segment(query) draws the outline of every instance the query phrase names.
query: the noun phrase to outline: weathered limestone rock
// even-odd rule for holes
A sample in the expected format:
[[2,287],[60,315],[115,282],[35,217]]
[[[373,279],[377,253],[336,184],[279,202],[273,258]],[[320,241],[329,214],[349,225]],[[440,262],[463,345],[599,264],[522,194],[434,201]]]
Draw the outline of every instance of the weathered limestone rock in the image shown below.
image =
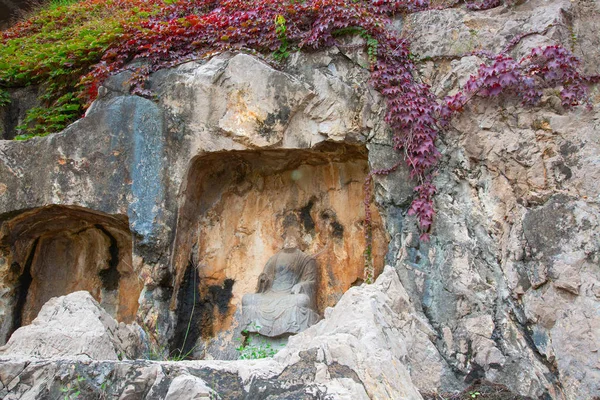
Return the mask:
[[[403,26],[404,32],[413,32],[411,44],[412,49],[418,57],[431,58],[459,58],[467,56],[474,51],[485,50],[495,54],[501,52],[516,36],[525,35],[516,48],[516,52],[519,57],[525,56],[534,47],[554,44],[562,40],[567,47],[583,45],[568,31],[572,25],[571,15],[576,7],[581,7],[589,2],[572,2],[565,0],[544,1],[540,0],[533,0],[512,6],[502,6],[482,11],[476,12],[461,8],[453,8],[416,13],[408,16]],[[593,37],[593,32],[583,32],[583,29],[578,29],[578,34],[582,34],[586,37]],[[590,19],[584,20],[587,25]],[[594,8],[587,4],[588,9]]]
[[421,397],[413,384],[417,384],[420,390],[429,390],[439,386],[441,380],[453,380],[452,374],[443,361],[431,341],[436,334],[425,320],[416,316],[406,292],[393,268],[387,266],[374,285],[364,285],[349,289],[335,307],[326,310],[324,320],[305,331],[290,338],[288,346],[274,357],[278,361],[299,360],[304,349],[315,349],[318,360],[332,368],[349,369],[355,371],[369,398],[417,399]]
[[106,313],[88,292],[78,291],[66,296],[51,299],[44,306],[34,321],[30,324],[15,331],[6,345],[0,348],[0,355],[14,357],[37,358],[70,358],[98,360],[117,360],[125,358],[135,358],[139,355],[141,348],[140,328],[119,323]]
[[205,382],[201,379],[194,376],[179,375],[173,379],[173,380],[169,386],[169,389],[165,396],[165,400],[176,400],[184,398],[189,399],[211,399],[211,394],[215,393],[211,389],[207,387]]
[[[32,360],[17,353],[6,352],[0,355],[0,395],[5,399],[29,398],[41,399],[61,393],[79,391],[84,398],[115,397],[124,399],[183,398],[261,399],[302,398],[360,399],[387,398],[412,400],[421,398],[406,364],[411,354],[428,335],[433,333],[426,323],[415,319],[406,293],[394,269],[388,266],[375,284],[351,288],[333,309],[328,309],[325,319],[292,339],[288,348],[272,359],[248,361],[190,361],[186,362],[104,361],[85,359],[75,362],[65,359],[67,354],[50,360]],[[429,343],[430,358],[418,360],[423,366],[416,375],[424,373],[440,376],[433,362],[440,358],[433,345]],[[63,299],[84,296],[90,304],[94,300],[84,292],[78,292]],[[23,327],[18,333],[31,327]]]
[[[351,44],[312,54],[294,54],[280,72],[253,55],[228,53],[153,74],[149,87],[157,94],[157,103],[127,94],[127,73],[109,79],[87,116],[58,134],[21,143],[0,141],[0,218],[5,222],[49,205],[78,206],[127,222],[133,240],[131,266],[144,282],[137,318],[160,342],[202,358],[234,358],[242,294],[251,292],[266,260],[280,248],[278,224],[287,212],[303,218],[303,239],[319,260],[318,307],[326,319],[296,337],[276,360],[249,362],[194,361],[187,364],[91,362],[81,367],[92,376],[115,375],[124,385],[114,387],[117,394],[166,396],[172,379],[177,375],[197,377],[225,398],[256,398],[330,395],[347,398],[418,396],[417,392],[453,392],[481,379],[504,385],[520,395],[562,399],[592,398],[600,393],[599,308],[600,192],[598,88],[592,88],[593,110],[564,111],[554,92],[546,92],[539,107],[525,110],[516,99],[474,99],[438,144],[444,155],[435,181],[439,189],[431,243],[419,243],[414,220],[406,215],[413,187],[404,168],[375,181],[375,258],[379,273],[385,261],[398,271],[399,284],[386,271],[377,287],[348,289],[361,282],[363,242],[362,183],[369,169],[389,166],[398,156],[391,147],[380,96],[368,88],[364,52],[354,50]],[[410,51],[418,58],[421,75],[439,97],[456,92],[485,60],[470,53],[479,50],[498,51],[524,33],[511,54],[518,59],[535,46],[560,43],[582,57],[584,70],[598,73],[598,1],[533,0],[480,12],[456,8],[415,13],[396,25],[414,40]],[[34,374],[51,374],[74,366],[56,361],[27,363],[15,360],[0,365],[3,386],[15,394],[57,392],[68,380],[33,389]],[[11,281],[0,289],[0,299],[14,298],[21,269],[11,272],[13,260],[28,252],[4,246],[0,266]],[[0,313],[12,321],[11,306],[1,306]],[[186,378],[181,384],[202,388],[202,382]],[[400,295],[381,293],[382,281]],[[15,235],[7,224],[0,243]],[[392,377],[408,383],[399,388]]]
[[0,246],[3,256],[0,260],[0,343],[5,343],[11,333],[22,325],[28,324],[34,319],[45,302],[51,298],[80,290],[88,290],[105,310],[120,321],[129,323],[135,320],[142,285],[139,279],[139,273],[132,265],[131,239],[126,220],[74,207],[51,206],[22,213],[5,221],[2,226]]
[[[385,127],[376,117],[378,97],[366,89],[367,70],[357,67],[336,49],[319,55],[295,55],[287,72],[278,71],[255,57],[243,54],[224,54],[202,63],[195,62],[153,75],[151,85],[160,99],[158,103],[125,94],[127,73],[110,79],[85,117],[61,133],[23,143],[1,142],[0,182],[7,188],[0,197],[0,213],[5,221],[26,210],[37,210],[50,204],[75,206],[127,221],[133,238],[131,268],[144,284],[138,316],[142,324],[164,342],[188,327],[189,311],[196,303],[196,338],[203,337],[202,342],[189,341],[186,346],[200,345],[196,356],[224,357],[219,348],[226,339],[231,358],[237,308],[242,296],[253,285],[269,254],[279,246],[278,217],[289,211],[303,217],[303,234],[310,253],[319,255],[320,272],[318,311],[334,304],[351,285],[359,283],[363,276],[362,247],[363,240],[362,183],[368,171],[365,136]],[[388,240],[376,209],[374,219],[376,273],[381,270]],[[185,292],[186,282],[201,285],[196,291]],[[11,282],[6,289],[13,294],[19,283]],[[178,301],[179,297],[192,300],[190,305]],[[227,331],[226,335],[213,341],[216,334]],[[94,292],[98,287],[78,287]],[[7,249],[7,262],[14,251]]]
[[[598,209],[600,169],[597,161],[600,150],[597,128],[599,118],[597,89],[592,89],[595,110],[565,111],[552,93],[545,94],[540,108],[524,109],[513,99],[488,100],[473,98],[466,112],[453,121],[453,128],[440,142],[445,155],[436,183],[440,190],[436,200],[437,213],[430,245],[412,241],[413,231],[406,224],[398,233],[396,256],[399,274],[417,310],[421,310],[440,338],[436,345],[443,357],[466,382],[484,379],[507,385],[515,392],[536,398],[542,396],[571,399],[590,398],[599,395],[600,353],[597,332],[600,328],[599,298],[594,291],[600,281],[598,267],[600,246]],[[421,73],[439,95],[452,94],[485,60],[467,54],[478,49],[498,51],[520,33],[540,32],[522,38],[511,54],[519,59],[533,46],[560,43],[582,56],[584,70],[595,72],[600,60],[593,45],[588,52],[582,43],[594,43],[593,31],[600,12],[597,2],[531,1],[512,7],[500,7],[478,13],[457,9],[416,13],[404,26],[415,39],[412,50],[416,55],[434,58],[423,63]],[[393,192],[378,192],[383,204],[394,201]]]

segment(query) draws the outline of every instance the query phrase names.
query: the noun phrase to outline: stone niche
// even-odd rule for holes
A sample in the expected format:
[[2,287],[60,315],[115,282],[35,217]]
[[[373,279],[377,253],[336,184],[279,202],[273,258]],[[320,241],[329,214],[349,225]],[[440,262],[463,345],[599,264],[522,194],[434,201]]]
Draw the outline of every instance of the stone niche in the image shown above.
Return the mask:
[[143,286],[132,266],[132,240],[126,217],[112,216],[81,208],[60,206],[49,206],[4,217],[0,233],[0,340],[3,344],[15,329],[32,322],[42,307],[50,298],[85,289],[95,297],[108,313],[120,321],[127,323],[134,322],[138,306],[138,298]]
[[[240,319],[241,298],[245,293],[255,293],[258,277],[269,258],[281,249],[284,220],[292,215],[300,226],[304,252],[315,256],[318,263],[318,309],[321,315],[326,307],[334,305],[348,288],[363,282],[365,241],[364,182],[368,172],[367,150],[363,146],[326,143],[314,150],[280,150],[234,151],[205,155],[193,160],[182,189],[173,263],[176,281],[172,305],[176,315],[176,326],[171,348],[192,354],[194,358],[236,358],[237,353],[231,349]],[[379,214],[373,204],[373,255],[376,276],[382,271],[388,240]]]

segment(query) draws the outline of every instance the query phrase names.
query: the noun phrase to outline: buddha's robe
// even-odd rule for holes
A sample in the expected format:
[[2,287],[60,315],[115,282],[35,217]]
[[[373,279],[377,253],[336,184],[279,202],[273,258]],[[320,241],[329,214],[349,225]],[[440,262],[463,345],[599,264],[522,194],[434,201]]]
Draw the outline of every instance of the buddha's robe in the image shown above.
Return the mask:
[[242,328],[250,332],[256,332],[269,337],[275,337],[285,334],[293,334],[301,332],[318,321],[319,317],[315,310],[316,262],[312,257],[297,249],[284,249],[270,258],[259,278],[257,293],[244,295],[242,299]]

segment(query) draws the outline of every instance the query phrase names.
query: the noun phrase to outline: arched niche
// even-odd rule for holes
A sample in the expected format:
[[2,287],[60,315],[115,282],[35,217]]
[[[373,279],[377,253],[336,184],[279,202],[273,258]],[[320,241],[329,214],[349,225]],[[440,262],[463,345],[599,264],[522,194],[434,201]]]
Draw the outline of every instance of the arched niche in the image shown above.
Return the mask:
[[5,312],[0,317],[0,340],[6,341],[12,332],[20,326],[29,324],[37,315],[42,306],[51,298],[82,290],[88,290],[110,314],[120,321],[128,323],[134,321],[138,306],[138,298],[143,286],[132,266],[132,241],[126,217],[109,215],[79,207],[53,205],[26,211],[5,217],[0,232],[0,250],[2,254],[0,261],[0,308]]
[[[305,252],[314,255],[318,263],[319,277],[317,297],[319,312],[335,304],[347,289],[363,281],[365,240],[364,182],[369,170],[365,146],[326,143],[317,149],[305,150],[266,150],[221,152],[198,157],[192,162],[181,192],[173,262],[175,277],[175,292],[172,304],[177,316],[175,335],[172,348],[186,352],[199,347],[197,342],[224,341],[231,339],[220,337],[237,322],[235,316],[244,294],[255,292],[257,279],[268,259],[281,248],[284,219],[291,214],[300,220]],[[378,210],[372,205],[374,238],[373,255],[376,276],[382,270],[388,242]]]

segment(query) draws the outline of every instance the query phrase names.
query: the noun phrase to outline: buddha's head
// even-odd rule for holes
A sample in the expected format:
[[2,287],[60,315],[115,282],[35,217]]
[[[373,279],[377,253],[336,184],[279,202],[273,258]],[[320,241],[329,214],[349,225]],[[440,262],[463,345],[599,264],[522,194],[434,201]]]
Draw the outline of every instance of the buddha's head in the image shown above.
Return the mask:
[[284,241],[283,248],[286,249],[294,249],[299,248],[299,242],[298,238],[294,235],[289,234],[284,236]]
[[302,240],[301,239],[301,234],[300,229],[297,223],[293,224],[289,224],[284,228],[283,239],[284,243],[283,244],[283,249],[296,249],[301,247]]

